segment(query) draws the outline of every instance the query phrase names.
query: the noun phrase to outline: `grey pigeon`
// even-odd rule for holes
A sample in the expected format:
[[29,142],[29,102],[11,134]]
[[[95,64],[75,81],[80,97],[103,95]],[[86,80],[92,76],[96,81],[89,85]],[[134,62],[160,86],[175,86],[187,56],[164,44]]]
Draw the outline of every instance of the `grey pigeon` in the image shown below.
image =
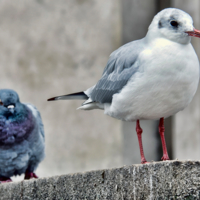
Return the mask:
[[200,37],[200,31],[194,28],[192,19],[190,15],[181,10],[172,8],[168,8],[158,13],[154,18],[150,25],[146,36],[139,40],[131,42],[119,48],[111,54],[102,76],[96,85],[82,92],[68,95],[60,96],[49,99],[49,101],[55,100],[74,99],[84,99],[86,100],[79,109],[85,110],[98,109],[104,110],[104,113],[115,118],[126,121],[136,121],[136,130],[138,137],[141,156],[141,163],[146,163],[142,143],[142,130],[138,121],[145,119],[156,120],[160,119],[159,130],[163,148],[163,155],[162,160],[169,160],[164,135],[164,118],[173,115],[187,107],[196,93],[199,81],[199,63],[198,58],[191,44],[191,36]]
[[29,104],[25,104],[20,102],[18,94],[14,91],[9,89],[2,89],[0,92],[0,182],[11,182],[11,176],[20,175],[25,173],[25,179],[38,178],[34,172],[40,162],[44,159],[45,153],[45,143],[44,130],[42,120],[39,112],[33,105]]

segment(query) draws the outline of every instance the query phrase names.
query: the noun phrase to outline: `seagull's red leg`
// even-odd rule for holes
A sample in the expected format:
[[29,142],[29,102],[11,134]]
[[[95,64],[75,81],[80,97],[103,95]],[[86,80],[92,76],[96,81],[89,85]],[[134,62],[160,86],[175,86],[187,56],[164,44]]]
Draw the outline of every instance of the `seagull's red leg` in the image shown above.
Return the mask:
[[141,163],[143,164],[147,163],[146,159],[145,158],[143,149],[142,140],[142,133],[143,131],[140,126],[139,120],[137,120],[136,125],[136,130],[138,138],[140,150],[141,158]]
[[28,169],[25,173],[25,175],[24,179],[28,179],[37,178],[39,177],[33,172],[29,172]]
[[170,160],[168,154],[165,140],[164,133],[165,130],[164,125],[164,118],[160,118],[159,129],[159,131],[161,139],[163,151],[163,158],[162,156],[161,160]]
[[0,179],[0,183],[4,183],[11,182],[13,181],[11,179],[7,177],[2,177],[1,175]]

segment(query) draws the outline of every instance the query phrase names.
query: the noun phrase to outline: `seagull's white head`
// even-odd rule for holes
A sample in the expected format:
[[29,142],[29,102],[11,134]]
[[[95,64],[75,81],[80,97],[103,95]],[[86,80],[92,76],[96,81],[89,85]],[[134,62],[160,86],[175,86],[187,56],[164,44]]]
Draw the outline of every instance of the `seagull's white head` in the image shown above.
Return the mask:
[[151,24],[150,24],[147,36],[148,39],[151,39],[159,37],[163,37],[169,40],[183,44],[187,44],[191,41],[191,37],[190,36],[200,37],[200,31],[195,29],[193,25],[193,21],[190,15],[183,11],[179,9],[172,8],[168,8],[159,12],[154,18]]

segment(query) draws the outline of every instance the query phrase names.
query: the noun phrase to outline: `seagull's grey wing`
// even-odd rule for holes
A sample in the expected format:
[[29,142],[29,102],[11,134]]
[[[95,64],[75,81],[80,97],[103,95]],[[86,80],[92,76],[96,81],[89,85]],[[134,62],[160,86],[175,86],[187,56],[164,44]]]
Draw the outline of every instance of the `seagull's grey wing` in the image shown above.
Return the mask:
[[127,44],[121,47],[115,51],[111,54],[106,67],[105,68],[102,77],[92,89],[93,90],[89,92],[89,96],[92,100],[93,101],[103,103],[111,103],[112,101],[112,96],[116,93],[117,93],[126,85],[129,80],[133,75],[135,73],[138,71],[139,65],[137,61],[138,56],[140,52],[144,49],[143,40],[142,42],[143,39],[135,41],[134,41]]

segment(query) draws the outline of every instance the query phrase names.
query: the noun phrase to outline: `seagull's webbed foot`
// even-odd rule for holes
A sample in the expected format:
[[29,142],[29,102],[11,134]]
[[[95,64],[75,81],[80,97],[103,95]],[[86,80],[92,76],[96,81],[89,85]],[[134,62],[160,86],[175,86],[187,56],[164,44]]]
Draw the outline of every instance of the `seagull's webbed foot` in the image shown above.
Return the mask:
[[26,171],[25,174],[24,180],[25,179],[26,180],[34,178],[38,178],[38,176],[33,172]]
[[12,182],[12,180],[8,177],[0,177],[0,183],[5,183]]
[[167,155],[169,154],[164,154],[162,158],[160,159],[163,161],[170,160],[169,156]]
[[141,160],[141,164],[146,164],[151,163],[146,161],[146,160]]

